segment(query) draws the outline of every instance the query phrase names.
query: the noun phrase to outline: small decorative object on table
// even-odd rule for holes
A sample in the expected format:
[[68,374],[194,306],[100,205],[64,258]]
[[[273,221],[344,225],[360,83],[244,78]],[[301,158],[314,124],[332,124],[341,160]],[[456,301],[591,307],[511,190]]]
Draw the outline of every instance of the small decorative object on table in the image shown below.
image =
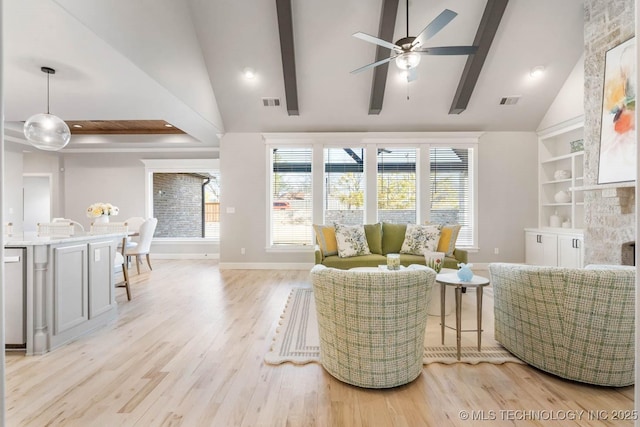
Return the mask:
[[114,215],[118,215],[119,211],[119,208],[109,203],[96,202],[90,205],[87,209],[86,213],[89,218],[94,218],[96,222],[109,222],[109,216]]
[[474,266],[471,264],[459,263],[458,265],[459,269],[457,273],[458,278],[463,282],[470,282],[473,277],[473,273],[470,268]]
[[387,257],[387,266],[388,270],[399,270],[400,268],[400,255],[398,254],[388,254]]

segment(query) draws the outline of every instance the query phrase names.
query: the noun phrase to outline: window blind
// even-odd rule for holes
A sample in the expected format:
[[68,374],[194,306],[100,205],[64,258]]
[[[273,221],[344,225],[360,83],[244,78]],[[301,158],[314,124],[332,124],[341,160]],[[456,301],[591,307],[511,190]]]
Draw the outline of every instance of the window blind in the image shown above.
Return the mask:
[[312,152],[310,148],[286,148],[272,148],[271,199],[271,245],[276,246],[305,245],[312,245],[312,172],[311,168]]
[[441,224],[458,224],[462,225],[457,241],[457,246],[473,246],[473,200],[471,192],[473,186],[471,180],[473,176],[472,169],[472,161],[473,149],[467,148],[432,147],[430,151],[430,175],[431,185],[430,189],[431,199],[430,222]]
[[378,221],[382,221],[398,223],[415,223],[417,218],[416,211],[416,149],[410,148],[406,149],[393,147],[388,149],[378,149],[378,174],[377,179]]
[[329,148],[324,150],[324,183],[325,187],[324,198],[324,224],[332,224],[336,222],[346,224],[362,224],[364,220],[365,183],[364,178],[364,148]]

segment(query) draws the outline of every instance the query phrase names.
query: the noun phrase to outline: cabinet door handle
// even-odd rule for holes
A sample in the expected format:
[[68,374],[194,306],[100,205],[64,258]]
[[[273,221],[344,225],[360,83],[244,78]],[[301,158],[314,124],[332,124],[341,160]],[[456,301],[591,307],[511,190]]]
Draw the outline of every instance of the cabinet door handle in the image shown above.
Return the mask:
[[541,238],[542,240],[542,236],[538,234],[537,237],[537,243],[542,243]]

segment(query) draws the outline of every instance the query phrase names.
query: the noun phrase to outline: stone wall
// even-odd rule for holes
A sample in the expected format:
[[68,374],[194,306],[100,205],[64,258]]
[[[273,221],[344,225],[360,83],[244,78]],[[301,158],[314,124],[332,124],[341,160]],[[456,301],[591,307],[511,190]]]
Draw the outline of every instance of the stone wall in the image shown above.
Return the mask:
[[153,173],[153,188],[154,192],[153,203],[154,216],[159,220],[155,234],[156,237],[202,237],[202,187],[203,181],[201,177],[189,174],[173,173]]
[[[584,138],[585,152],[585,185],[588,187],[597,185],[602,99],[604,75],[605,55],[608,50],[635,35],[635,17],[634,0],[584,0],[585,24],[584,28],[585,62],[584,66],[585,92],[584,100],[585,120]],[[622,264],[622,244],[635,239],[635,191],[634,187],[620,188],[605,187],[585,191],[585,263]]]

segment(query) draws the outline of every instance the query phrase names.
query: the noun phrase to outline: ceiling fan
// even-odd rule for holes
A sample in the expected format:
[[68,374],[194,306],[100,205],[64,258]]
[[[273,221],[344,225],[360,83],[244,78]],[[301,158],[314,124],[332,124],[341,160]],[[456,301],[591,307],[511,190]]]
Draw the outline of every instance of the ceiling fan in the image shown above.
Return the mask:
[[426,41],[435,35],[457,16],[456,12],[446,9],[426,26],[418,36],[414,37],[409,36],[409,0],[406,0],[406,13],[407,33],[406,37],[400,39],[394,44],[387,41],[362,32],[357,32],[352,35],[362,40],[390,49],[392,53],[390,57],[386,58],[351,71],[354,74],[389,62],[395,58],[396,64],[400,69],[407,71],[407,81],[410,82],[417,78],[416,68],[420,61],[422,55],[467,55],[474,54],[477,50],[477,46],[455,46],[433,47],[422,47]]

